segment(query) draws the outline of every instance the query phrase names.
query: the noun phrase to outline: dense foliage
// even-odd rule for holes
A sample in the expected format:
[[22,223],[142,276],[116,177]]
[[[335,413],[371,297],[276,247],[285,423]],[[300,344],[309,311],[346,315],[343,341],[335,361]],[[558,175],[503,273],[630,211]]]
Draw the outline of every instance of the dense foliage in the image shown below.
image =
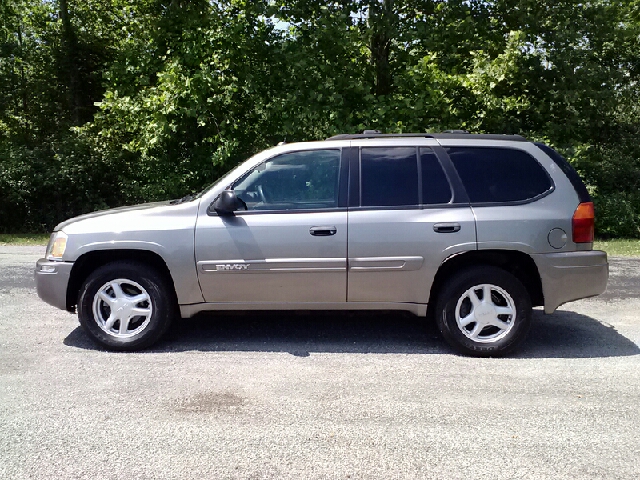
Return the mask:
[[417,132],[461,128],[474,132],[517,133],[549,143],[567,156],[585,178],[596,201],[599,235],[640,237],[640,2],[636,0],[361,0],[343,1],[309,0],[0,0],[0,232],[45,231],[64,218],[96,209],[179,196],[199,189],[251,154],[280,141],[312,140],[373,127],[388,132]]

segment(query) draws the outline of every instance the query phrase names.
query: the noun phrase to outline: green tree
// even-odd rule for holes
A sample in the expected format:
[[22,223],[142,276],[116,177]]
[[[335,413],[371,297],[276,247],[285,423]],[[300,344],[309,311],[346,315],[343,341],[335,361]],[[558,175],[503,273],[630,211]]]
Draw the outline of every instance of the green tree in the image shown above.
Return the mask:
[[199,189],[249,155],[279,141],[311,140],[372,127],[388,132],[423,131],[462,128],[475,132],[517,133],[548,142],[568,156],[587,181],[597,203],[600,234],[640,236],[639,128],[640,8],[638,1],[600,0],[585,3],[577,0],[256,0],[139,0],[6,0],[0,3],[0,220],[0,231],[47,229],[65,217],[103,207],[179,196]]

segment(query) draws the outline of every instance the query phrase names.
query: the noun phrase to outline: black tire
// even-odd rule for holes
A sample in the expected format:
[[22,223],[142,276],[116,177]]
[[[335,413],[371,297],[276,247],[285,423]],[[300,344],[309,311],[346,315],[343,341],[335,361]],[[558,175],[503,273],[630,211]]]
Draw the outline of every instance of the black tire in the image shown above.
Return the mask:
[[[483,357],[502,356],[512,351],[525,340],[531,325],[531,301],[527,290],[517,278],[504,270],[491,266],[475,266],[467,269],[453,276],[446,282],[438,295],[435,312],[437,324],[445,340],[454,348],[463,354]],[[485,291],[490,292],[489,299],[483,306]],[[516,314],[501,314],[500,311],[510,311]],[[473,301],[478,302],[474,307]]]
[[[90,274],[81,289],[78,302],[78,315],[80,323],[87,334],[98,344],[111,350],[132,351],[144,349],[158,341],[168,328],[176,312],[175,296],[166,278],[149,265],[131,261],[117,261],[102,266]],[[126,319],[122,321],[124,332],[119,331],[121,319],[109,325],[112,313],[114,318],[119,315]],[[128,300],[138,298],[146,295],[147,299],[136,302]],[[139,311],[148,313],[137,316],[131,316]],[[119,288],[120,297],[115,293],[114,287]],[[123,305],[109,302],[116,302],[119,297]]]

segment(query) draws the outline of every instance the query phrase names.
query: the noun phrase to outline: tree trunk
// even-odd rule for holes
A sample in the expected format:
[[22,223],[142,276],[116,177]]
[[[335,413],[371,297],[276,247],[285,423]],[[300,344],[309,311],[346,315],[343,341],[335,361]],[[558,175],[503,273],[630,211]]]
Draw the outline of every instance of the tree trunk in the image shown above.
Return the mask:
[[77,125],[81,125],[81,110],[82,104],[81,100],[78,61],[78,50],[77,39],[69,18],[69,13],[67,0],[59,0],[59,13],[62,24],[63,65],[64,75],[68,81],[67,88],[67,98],[72,124]]
[[[19,67],[20,75],[20,88],[21,110],[20,114],[16,108],[16,115],[28,115],[28,98],[26,81],[24,67],[24,48],[22,30],[22,20],[20,19],[17,27],[18,45],[20,61]],[[24,122],[24,138],[29,138],[30,122]]]
[[374,92],[375,95],[387,95],[391,93],[393,88],[393,81],[390,63],[390,52],[393,35],[393,30],[395,23],[395,15],[393,9],[393,0],[383,0],[382,3],[378,2],[371,2],[369,6],[370,48],[371,52],[371,63],[374,68],[375,75]]

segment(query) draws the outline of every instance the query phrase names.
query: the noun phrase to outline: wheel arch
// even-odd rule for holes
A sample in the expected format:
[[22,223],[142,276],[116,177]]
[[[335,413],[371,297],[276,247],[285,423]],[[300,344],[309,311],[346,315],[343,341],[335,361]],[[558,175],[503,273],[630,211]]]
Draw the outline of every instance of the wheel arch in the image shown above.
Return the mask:
[[452,275],[466,268],[477,266],[488,265],[500,268],[510,273],[520,280],[529,294],[532,306],[544,306],[544,297],[540,275],[534,260],[528,254],[514,250],[475,250],[456,254],[449,257],[441,264],[434,278],[430,292],[428,306],[428,315],[432,315],[438,295],[446,281]]
[[91,273],[100,267],[109,263],[117,261],[130,261],[147,265],[154,269],[166,278],[173,294],[173,300],[177,306],[177,298],[174,280],[166,263],[162,257],[158,254],[149,250],[127,249],[105,250],[96,250],[85,253],[76,259],[70,274],[70,279],[67,287],[66,300],[66,304],[67,310],[73,312],[76,307],[80,290],[85,281]]

